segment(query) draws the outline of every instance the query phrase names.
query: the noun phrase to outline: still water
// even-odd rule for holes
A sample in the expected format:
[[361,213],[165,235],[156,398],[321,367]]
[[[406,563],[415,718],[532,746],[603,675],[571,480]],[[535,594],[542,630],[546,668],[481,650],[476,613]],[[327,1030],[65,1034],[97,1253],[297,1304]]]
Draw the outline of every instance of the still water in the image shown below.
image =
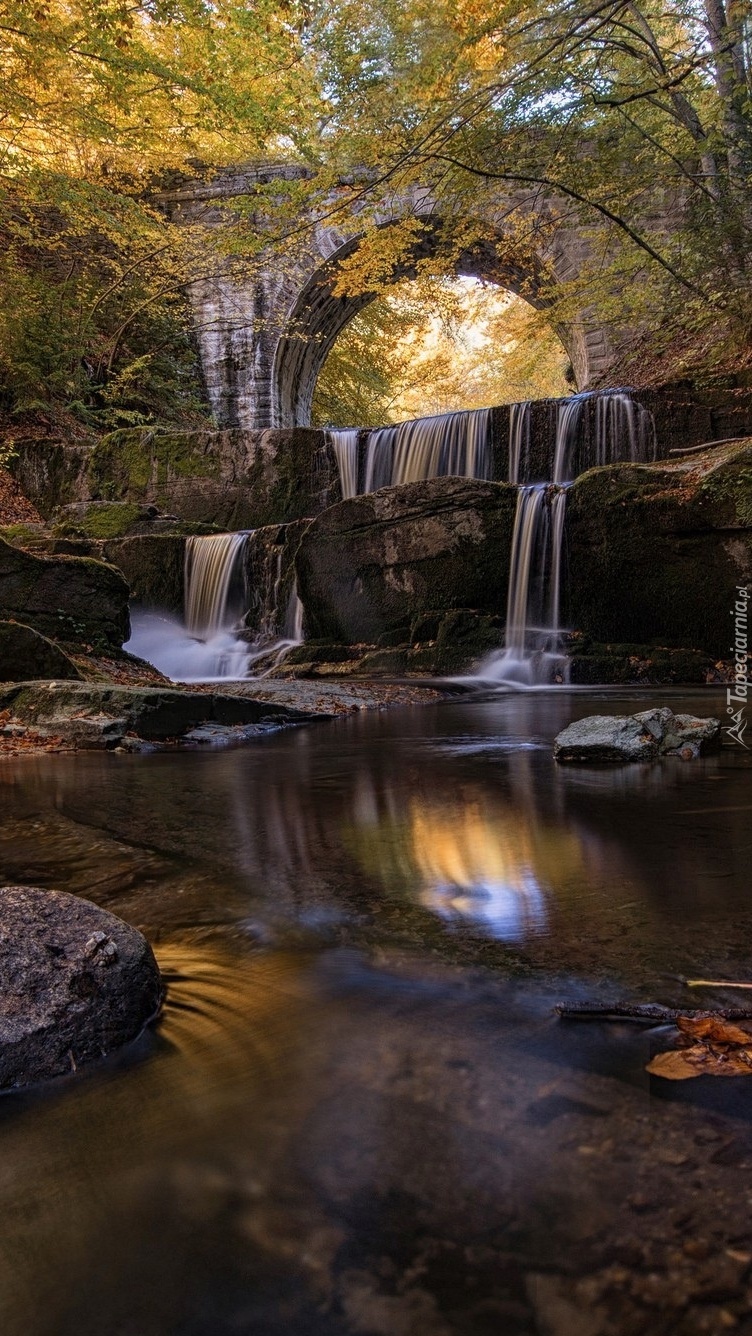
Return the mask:
[[[410,1336],[720,1330],[747,1320],[752,1243],[745,1169],[752,1164],[752,1082],[702,1079],[670,1088],[643,1073],[656,1037],[630,1025],[561,1023],[550,1012],[556,999],[639,999],[697,1005],[677,977],[751,978],[750,831],[752,765],[741,747],[702,761],[599,769],[555,767],[552,738],[569,719],[597,711],[631,712],[655,700],[700,713],[722,712],[721,695],[517,694],[357,716],[268,737],[245,749],[145,756],[55,756],[2,762],[1,878],[85,894],[147,933],[169,982],[162,1023],[117,1060],[56,1088],[0,1100],[0,1329],[9,1336]],[[735,1006],[740,995],[721,991],[710,1000]],[[690,1234],[701,1254],[684,1252]]]

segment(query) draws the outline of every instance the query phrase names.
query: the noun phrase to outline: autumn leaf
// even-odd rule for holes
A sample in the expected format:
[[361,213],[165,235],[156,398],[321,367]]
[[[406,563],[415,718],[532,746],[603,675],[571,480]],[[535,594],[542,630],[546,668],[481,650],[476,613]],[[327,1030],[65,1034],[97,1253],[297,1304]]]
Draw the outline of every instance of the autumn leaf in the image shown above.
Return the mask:
[[708,1015],[692,1017],[678,1017],[677,1028],[684,1034],[693,1039],[699,1039],[712,1047],[732,1047],[752,1045],[752,1034],[739,1026],[731,1023],[718,1016]]
[[696,1041],[688,1046],[670,1050],[656,1055],[646,1067],[648,1073],[672,1080],[683,1080],[699,1076],[752,1076],[752,1033],[717,1016],[705,1015],[693,1017],[680,1017],[677,1021],[677,1030],[680,1037]]

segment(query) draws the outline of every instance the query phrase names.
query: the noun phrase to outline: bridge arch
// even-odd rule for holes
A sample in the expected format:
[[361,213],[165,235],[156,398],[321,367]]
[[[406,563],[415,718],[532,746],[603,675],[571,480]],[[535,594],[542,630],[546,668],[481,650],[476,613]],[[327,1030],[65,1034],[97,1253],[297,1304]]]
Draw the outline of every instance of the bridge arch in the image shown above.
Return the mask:
[[[205,275],[191,283],[190,295],[207,392],[218,426],[249,429],[309,426],[316,380],[340,331],[377,295],[336,296],[334,286],[339,266],[360,244],[355,211],[348,233],[321,222],[302,229],[299,250],[276,256],[272,246],[252,273],[224,258],[219,264],[209,259]],[[489,281],[524,298],[532,305],[544,309],[551,282],[565,284],[577,278],[592,257],[588,237],[572,214],[564,218],[538,191],[513,191],[478,200],[478,217],[490,238],[470,247],[447,264],[446,273]],[[175,222],[225,227],[228,215],[220,206],[255,192],[261,171],[251,166],[219,172],[210,182],[192,182],[159,198]],[[617,355],[609,332],[583,308],[566,328],[556,329],[570,358],[579,390],[604,381]],[[430,192],[415,187],[389,201],[378,224],[385,227],[406,218],[417,218],[425,227],[413,254],[394,269],[394,283],[410,275],[420,257],[440,252],[443,219]],[[527,220],[534,244],[516,249],[505,219]],[[280,164],[264,168],[264,180],[294,173],[291,167]]]
[[[340,264],[356,251],[362,237],[351,238],[334,247],[307,277],[290,306],[274,352],[271,391],[275,426],[286,427],[310,425],[316,383],[327,357],[343,328],[379,294],[339,295],[334,292]],[[540,260],[510,261],[507,245],[485,241],[461,252],[447,268],[447,274],[480,279],[522,297],[537,309],[545,309],[549,302],[543,295],[543,265]],[[571,361],[578,388],[585,388],[599,372],[606,343],[600,330],[590,331],[582,324],[556,330]],[[432,240],[436,220],[426,216],[426,233],[411,257],[394,267],[393,283],[414,273],[416,261],[429,255],[436,245]]]

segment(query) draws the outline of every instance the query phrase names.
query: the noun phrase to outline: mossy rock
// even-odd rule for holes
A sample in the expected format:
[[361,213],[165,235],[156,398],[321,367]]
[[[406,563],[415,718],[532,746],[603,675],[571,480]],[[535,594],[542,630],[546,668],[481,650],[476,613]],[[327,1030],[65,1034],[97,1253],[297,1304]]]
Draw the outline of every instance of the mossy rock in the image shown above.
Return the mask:
[[182,610],[184,591],[184,566],[186,538],[180,534],[139,535],[108,540],[102,544],[102,556],[121,571],[128,584],[131,599],[142,606],[176,612]]
[[737,586],[752,582],[752,454],[747,443],[671,466],[624,466],[592,470],[573,483],[567,505],[567,570],[564,621],[594,640],[700,651],[719,660],[729,655],[732,607]]
[[207,446],[207,438],[212,433],[200,432],[169,432],[130,428],[116,431],[102,438],[93,448],[88,459],[87,476],[93,495],[104,500],[143,500],[153,488],[175,478],[211,478],[219,475],[219,461]]
[[95,539],[106,539],[126,536],[143,517],[143,507],[137,503],[121,502],[92,502],[84,506],[74,507],[75,513],[58,521],[53,527],[53,532],[62,537],[81,537]]
[[307,631],[315,637],[346,644],[374,644],[393,632],[408,642],[411,627],[419,616],[473,607],[492,616],[505,606],[517,489],[508,485],[452,477],[428,480],[349,499],[324,511],[303,533],[296,561],[299,591],[304,606]]
[[45,527],[38,525],[32,525],[19,523],[0,526],[0,537],[12,545],[29,550],[45,550],[50,540],[49,532]]
[[114,647],[119,648],[129,637],[128,587],[121,573],[112,566],[87,557],[39,556],[0,540],[0,615],[4,620],[18,621],[53,639],[105,649]]
[[592,643],[585,653],[576,651],[570,657],[570,681],[575,685],[674,685],[704,685],[712,678],[715,663],[712,657],[699,651],[666,648],[647,645],[617,645]]

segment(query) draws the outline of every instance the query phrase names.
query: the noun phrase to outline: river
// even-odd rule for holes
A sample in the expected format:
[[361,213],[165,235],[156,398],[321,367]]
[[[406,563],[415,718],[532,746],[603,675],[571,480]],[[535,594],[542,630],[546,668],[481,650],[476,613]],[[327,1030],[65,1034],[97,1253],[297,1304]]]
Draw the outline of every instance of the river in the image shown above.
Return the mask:
[[[746,1311],[752,1243],[747,1192],[752,1146],[748,1081],[660,1082],[643,1071],[657,1036],[631,1025],[562,1023],[551,1013],[555,1001],[637,999],[700,1006],[675,975],[749,979],[752,929],[749,886],[752,761],[741,747],[701,761],[618,767],[556,767],[550,754],[554,734],[571,718],[595,712],[631,712],[657,700],[700,713],[722,713],[720,692],[559,692],[462,699],[351,717],[272,735],[244,748],[140,756],[91,753],[3,761],[2,880],[73,890],[117,913],[149,935],[169,984],[161,1023],[117,1059],[52,1087],[0,1100],[0,1315],[6,1336],[477,1336],[726,1329]],[[740,997],[725,991],[710,998],[732,1006]]]

